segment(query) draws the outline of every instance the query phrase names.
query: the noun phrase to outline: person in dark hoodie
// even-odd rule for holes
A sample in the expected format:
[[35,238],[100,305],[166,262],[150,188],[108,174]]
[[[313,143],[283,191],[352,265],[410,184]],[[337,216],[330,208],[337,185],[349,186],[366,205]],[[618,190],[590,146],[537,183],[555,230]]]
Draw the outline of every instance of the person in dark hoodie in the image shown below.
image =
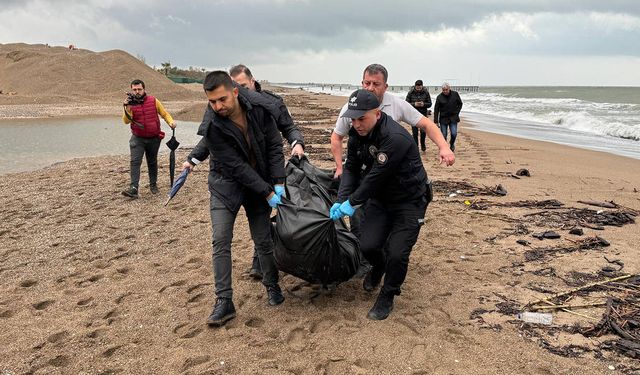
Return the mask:
[[[232,299],[232,270],[231,247],[234,223],[240,207],[244,207],[248,220],[252,239],[258,252],[263,273],[262,283],[266,287],[268,304],[273,306],[281,304],[285,299],[278,284],[278,271],[275,264],[270,218],[271,210],[281,203],[285,175],[281,136],[273,118],[264,106],[251,102],[233,83],[230,76],[225,71],[213,71],[206,76],[203,86],[213,113],[204,119],[197,132],[202,138],[199,150],[207,150],[210,158],[210,170],[208,181],[210,194],[210,210],[212,229],[213,269],[215,282],[216,304],[206,322],[212,326],[221,326],[237,315]],[[192,165],[187,161],[185,168],[191,169]],[[190,155],[189,161],[195,159]]]
[[442,86],[442,93],[437,96],[434,106],[434,121],[440,128],[443,136],[446,141],[448,130],[450,130],[451,136],[449,141],[451,150],[455,151],[455,143],[457,135],[457,126],[460,120],[459,116],[463,103],[459,95],[456,91],[450,89],[450,85],[445,82]]
[[[414,108],[424,116],[428,117],[430,111],[429,110],[432,104],[430,95],[427,88],[423,87],[423,80],[417,80],[412,90],[407,94],[406,99]],[[416,127],[412,127],[412,133],[415,143],[420,146],[422,151],[426,151],[426,133],[423,129],[419,129]],[[418,138],[418,132],[420,135],[420,144]]]
[[384,281],[374,305],[368,313],[368,318],[374,320],[385,320],[392,311],[394,297],[399,294],[408,270],[409,257],[423,223],[427,206],[433,194],[417,146],[403,127],[380,109],[377,97],[365,89],[359,89],[349,97],[347,110],[341,115],[352,120],[347,149],[347,157],[342,174],[337,201],[330,209],[329,216],[334,220],[353,215],[358,208],[364,209],[366,219],[361,229],[360,244],[361,251],[372,267],[363,280],[363,288],[370,292],[376,289],[384,277]]

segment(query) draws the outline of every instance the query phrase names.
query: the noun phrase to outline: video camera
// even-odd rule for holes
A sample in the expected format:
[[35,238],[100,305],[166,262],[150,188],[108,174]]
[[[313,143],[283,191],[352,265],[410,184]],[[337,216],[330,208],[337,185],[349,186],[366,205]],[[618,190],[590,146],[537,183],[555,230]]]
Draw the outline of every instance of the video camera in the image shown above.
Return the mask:
[[139,105],[143,104],[144,100],[144,97],[138,97],[134,94],[130,92],[128,92],[126,93],[127,97],[127,104],[132,106]]

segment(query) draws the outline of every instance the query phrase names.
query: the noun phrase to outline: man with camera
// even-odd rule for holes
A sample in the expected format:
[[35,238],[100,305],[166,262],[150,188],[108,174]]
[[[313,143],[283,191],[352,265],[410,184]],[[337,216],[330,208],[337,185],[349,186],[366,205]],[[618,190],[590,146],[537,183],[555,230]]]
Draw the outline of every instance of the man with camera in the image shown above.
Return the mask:
[[159,147],[164,134],[161,130],[159,114],[172,129],[176,127],[174,120],[165,109],[160,101],[154,97],[146,94],[144,81],[136,79],[131,82],[131,92],[127,93],[127,97],[123,103],[124,107],[123,122],[130,125],[132,135],[129,142],[131,156],[130,163],[130,187],[122,192],[123,195],[133,198],[138,198],[138,191],[142,158],[146,155],[151,193],[158,194],[157,179],[157,173],[158,169],[157,158]]

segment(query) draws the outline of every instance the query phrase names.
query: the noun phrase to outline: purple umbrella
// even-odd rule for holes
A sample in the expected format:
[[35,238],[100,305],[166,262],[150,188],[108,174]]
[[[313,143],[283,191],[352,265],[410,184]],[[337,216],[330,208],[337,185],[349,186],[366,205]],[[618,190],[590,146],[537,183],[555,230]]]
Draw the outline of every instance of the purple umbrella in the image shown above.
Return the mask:
[[167,201],[165,202],[164,206],[166,206],[169,202],[176,194],[178,192],[185,182],[190,171],[190,169],[186,168],[185,168],[178,177],[172,187],[170,192],[169,192]]

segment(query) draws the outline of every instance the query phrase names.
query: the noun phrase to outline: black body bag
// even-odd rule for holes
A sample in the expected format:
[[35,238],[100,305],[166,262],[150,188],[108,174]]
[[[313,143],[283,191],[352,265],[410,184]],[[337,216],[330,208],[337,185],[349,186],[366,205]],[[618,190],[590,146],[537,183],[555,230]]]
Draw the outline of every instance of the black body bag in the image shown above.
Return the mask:
[[333,172],[315,167],[305,158],[292,157],[285,166],[287,174],[285,188],[286,197],[282,197],[282,204],[278,206],[277,214],[275,218],[274,235],[275,244],[274,255],[278,269],[312,283],[326,285],[343,282],[351,278],[356,272],[360,263],[359,254],[359,243],[355,236],[351,234],[343,220],[334,221],[329,218],[329,210],[337,194],[338,182],[333,179]]

